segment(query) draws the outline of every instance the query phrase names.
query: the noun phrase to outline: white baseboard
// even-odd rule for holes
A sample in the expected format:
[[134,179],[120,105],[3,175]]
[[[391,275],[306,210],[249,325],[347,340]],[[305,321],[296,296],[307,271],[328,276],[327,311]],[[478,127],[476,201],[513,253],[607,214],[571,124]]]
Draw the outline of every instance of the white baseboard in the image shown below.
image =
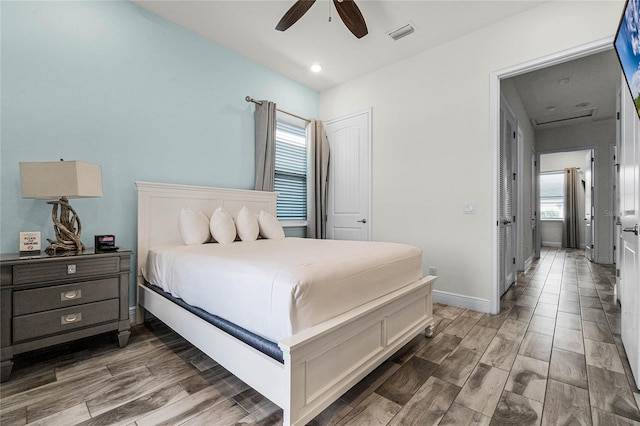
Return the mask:
[[461,295],[437,290],[433,290],[433,298],[434,302],[455,306],[480,312],[488,313],[491,311],[490,306],[490,301],[485,299]]
[[614,263],[612,260],[612,258],[608,256],[603,256],[596,258],[595,263],[600,264],[606,265],[610,265]]
[[542,241],[541,245],[544,247],[562,248],[562,244],[561,242],[549,241]]
[[[433,290],[433,298],[434,302],[455,306],[480,312],[489,313],[490,311],[490,301],[485,299],[478,298],[456,294],[437,290]],[[135,306],[129,308],[129,320],[131,324],[136,324],[136,319],[137,307]],[[533,257],[527,260],[528,265],[531,263]]]

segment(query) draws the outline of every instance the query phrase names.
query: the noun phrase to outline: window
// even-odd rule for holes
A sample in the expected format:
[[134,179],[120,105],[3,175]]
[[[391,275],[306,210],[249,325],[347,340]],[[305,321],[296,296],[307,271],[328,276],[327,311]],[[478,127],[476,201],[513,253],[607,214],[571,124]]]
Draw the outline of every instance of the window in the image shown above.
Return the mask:
[[275,164],[275,173],[274,190],[279,193],[277,201],[277,217],[282,220],[307,220],[307,185],[306,180],[307,170],[306,137],[305,128],[280,121],[276,122]]
[[551,172],[549,173],[541,173],[540,178],[540,219],[563,219],[564,215],[564,172]]

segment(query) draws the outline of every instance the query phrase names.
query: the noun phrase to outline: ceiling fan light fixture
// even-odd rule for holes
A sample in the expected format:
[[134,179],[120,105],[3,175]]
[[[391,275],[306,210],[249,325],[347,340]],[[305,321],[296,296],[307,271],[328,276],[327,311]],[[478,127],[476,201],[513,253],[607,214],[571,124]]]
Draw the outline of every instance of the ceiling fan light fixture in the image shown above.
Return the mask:
[[[353,0],[333,0],[333,3],[341,19],[350,32],[359,39],[367,35],[368,31],[364,17],[358,7]],[[285,31],[299,20],[310,8],[316,0],[297,0],[293,5],[283,16],[276,26],[276,30],[281,31]],[[329,22],[331,22],[331,15],[329,15]]]
[[387,35],[395,41],[396,41],[402,38],[415,32],[415,28],[413,24],[410,22],[394,30],[388,32]]

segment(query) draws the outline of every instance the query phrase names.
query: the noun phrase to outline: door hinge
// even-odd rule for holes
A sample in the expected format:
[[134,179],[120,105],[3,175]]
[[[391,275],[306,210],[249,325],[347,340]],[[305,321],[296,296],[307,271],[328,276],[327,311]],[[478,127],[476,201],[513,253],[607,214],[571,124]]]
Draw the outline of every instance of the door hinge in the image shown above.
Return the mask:
[[620,269],[617,268],[616,271],[616,277],[620,277]]
[[517,222],[516,221],[516,216],[513,216],[513,223]]
[[516,180],[516,173],[513,173],[513,180]]
[[592,243],[591,247],[592,251],[594,249],[594,245]]
[[620,120],[620,112],[617,112],[616,115],[616,119],[619,120]]
[[594,158],[592,155],[591,160],[592,164],[594,162]]
[[512,264],[514,264],[515,266],[516,260],[514,256]]
[[513,134],[513,138],[517,137],[516,136],[516,132],[514,130]]
[[537,166],[537,160],[534,160],[534,166]]

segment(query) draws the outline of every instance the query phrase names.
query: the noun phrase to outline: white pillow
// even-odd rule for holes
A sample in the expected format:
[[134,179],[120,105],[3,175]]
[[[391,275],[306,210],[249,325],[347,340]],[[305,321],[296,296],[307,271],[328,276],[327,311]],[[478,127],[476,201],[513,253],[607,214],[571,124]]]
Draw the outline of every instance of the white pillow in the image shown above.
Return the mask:
[[260,235],[264,238],[271,239],[284,239],[285,237],[284,231],[281,224],[279,222],[276,217],[265,211],[261,210],[257,218],[259,226],[259,231]]
[[239,212],[235,222],[238,235],[242,241],[253,241],[257,239],[259,232],[259,227],[256,215],[249,210],[245,205]]
[[219,243],[225,244],[232,243],[236,237],[236,228],[232,216],[227,213],[222,207],[218,207],[211,216],[210,223],[210,231],[213,238]]
[[183,207],[179,214],[178,223],[179,231],[183,240],[186,245],[193,245],[202,244],[210,240],[209,218],[203,211],[195,211],[187,207]]

